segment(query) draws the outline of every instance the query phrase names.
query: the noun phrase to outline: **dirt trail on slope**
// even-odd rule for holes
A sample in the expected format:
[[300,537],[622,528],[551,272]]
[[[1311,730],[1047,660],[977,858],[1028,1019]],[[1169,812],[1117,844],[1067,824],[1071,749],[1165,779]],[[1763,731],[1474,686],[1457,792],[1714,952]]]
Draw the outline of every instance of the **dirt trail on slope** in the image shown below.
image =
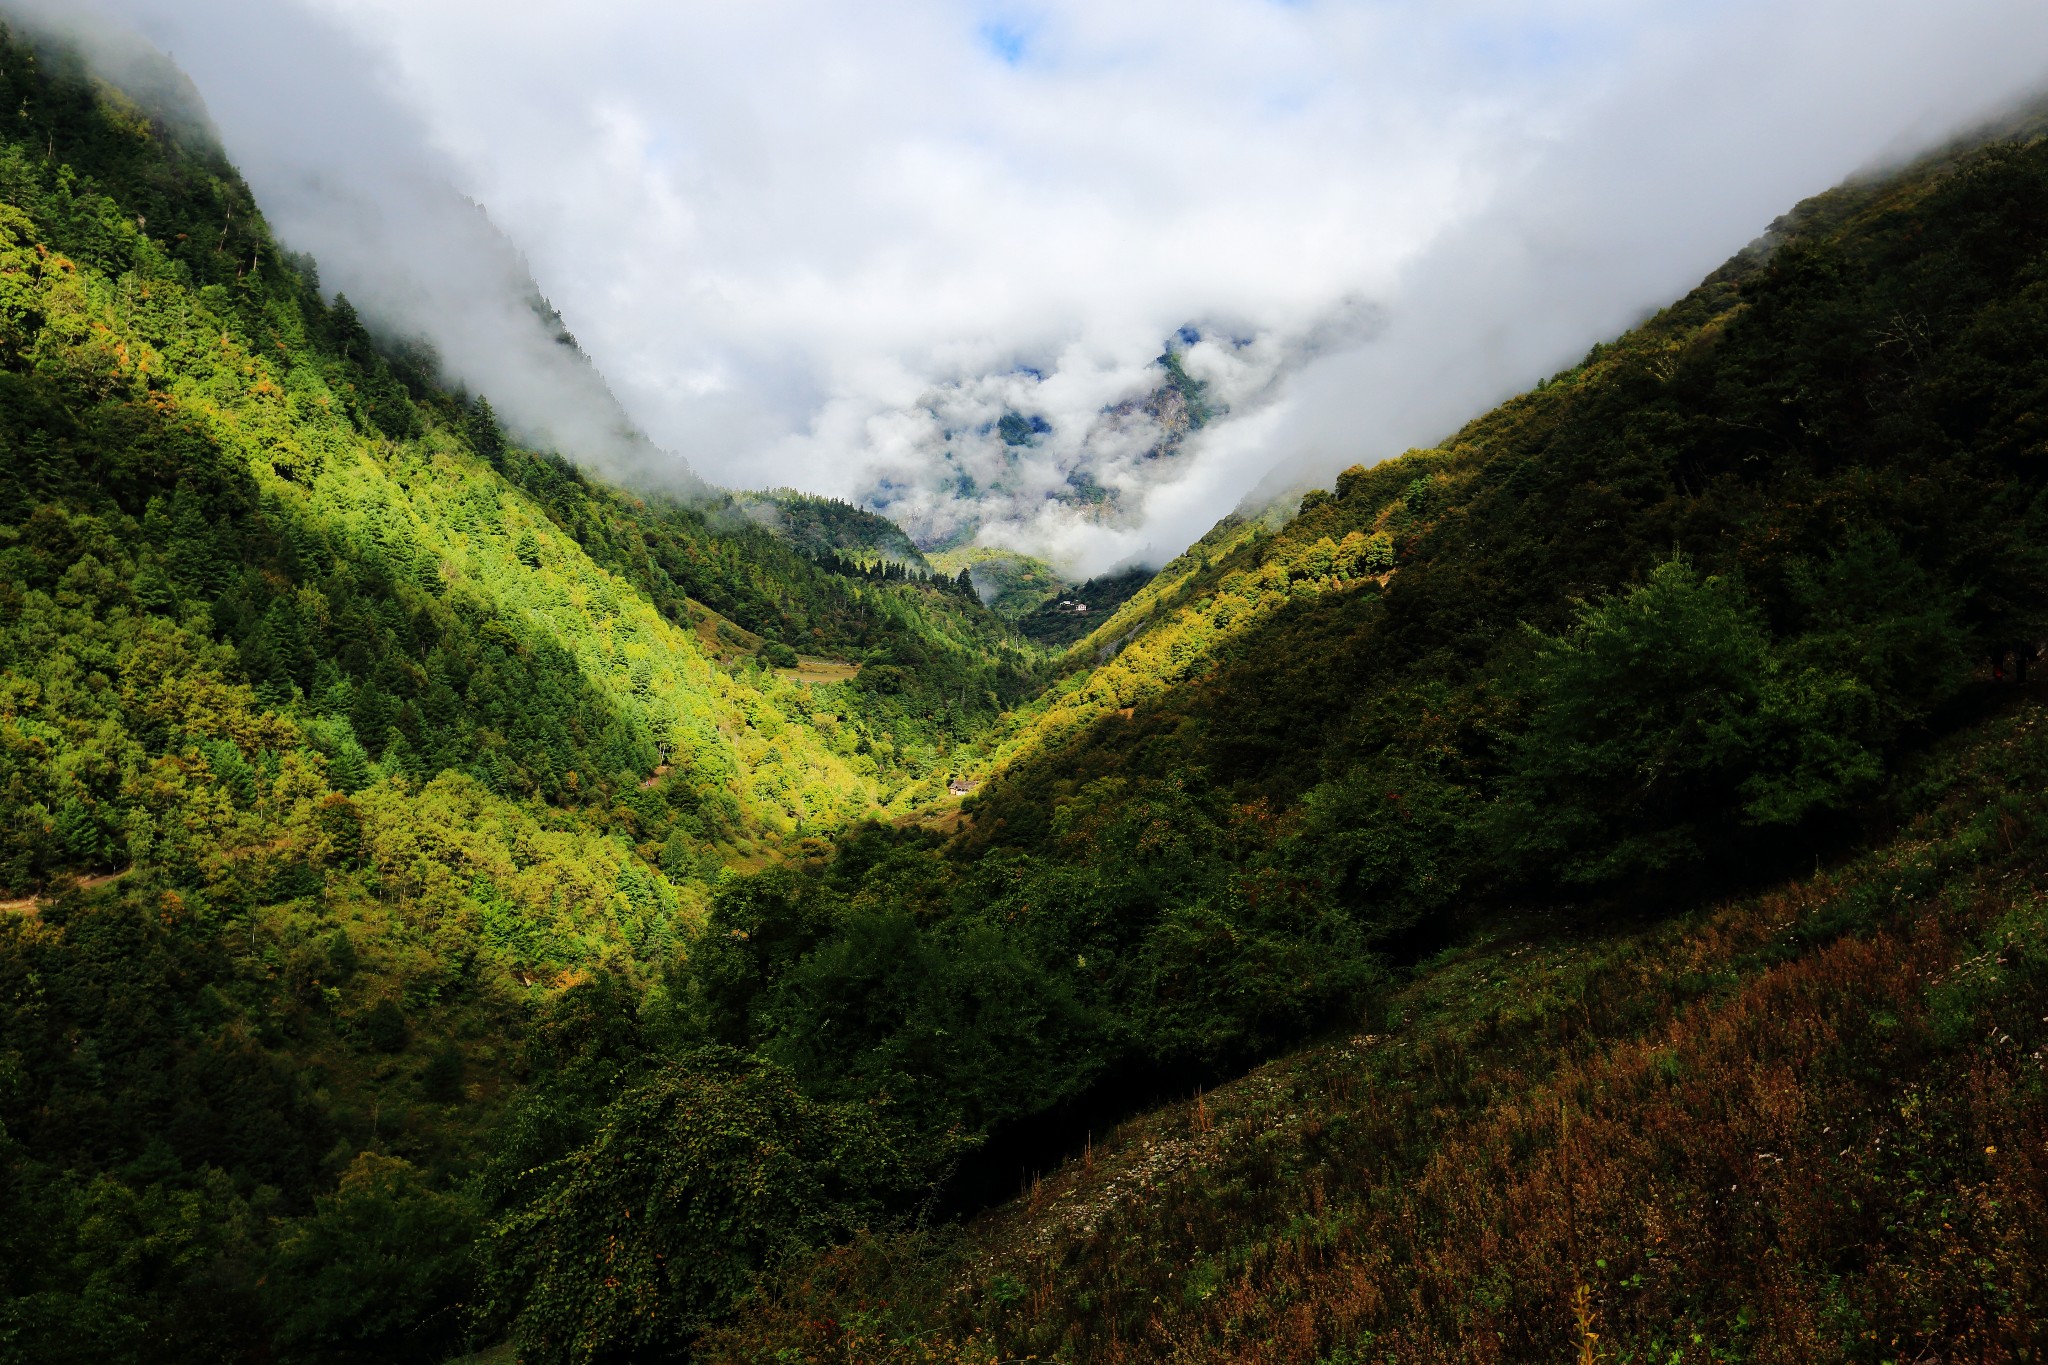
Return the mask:
[[[30,896],[20,898],[0,899],[0,913],[37,914],[41,906],[49,897]],[[77,879],[72,885],[76,890],[89,891],[107,885],[124,877],[132,871],[133,867],[114,872]]]

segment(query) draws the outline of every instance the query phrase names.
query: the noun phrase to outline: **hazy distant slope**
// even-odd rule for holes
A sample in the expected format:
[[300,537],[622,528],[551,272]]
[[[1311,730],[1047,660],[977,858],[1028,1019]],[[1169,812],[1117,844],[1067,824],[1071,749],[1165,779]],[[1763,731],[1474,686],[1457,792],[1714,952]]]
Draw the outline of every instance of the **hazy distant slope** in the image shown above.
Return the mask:
[[1137,566],[1070,585],[1018,620],[1018,630],[1038,643],[1057,648],[1069,646],[1094,632],[1100,624],[1154,579],[1153,571]]
[[841,501],[786,488],[734,494],[735,505],[813,560],[834,556],[865,563],[877,558],[905,564],[930,574],[933,569],[906,532],[886,517]]

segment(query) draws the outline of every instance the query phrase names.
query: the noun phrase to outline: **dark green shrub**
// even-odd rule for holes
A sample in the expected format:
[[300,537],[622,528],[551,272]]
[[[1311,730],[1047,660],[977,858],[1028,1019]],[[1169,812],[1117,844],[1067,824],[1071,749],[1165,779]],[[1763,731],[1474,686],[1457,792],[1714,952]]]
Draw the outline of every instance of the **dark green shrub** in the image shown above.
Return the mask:
[[465,1062],[460,1048],[451,1043],[438,1050],[420,1074],[421,1088],[426,1097],[439,1103],[456,1103],[464,1097]]
[[313,1214],[285,1225],[266,1282],[286,1359],[410,1361],[440,1361],[460,1348],[468,1323],[461,1306],[469,1297],[474,1264],[471,1248],[480,1222],[473,1208],[459,1196],[436,1192],[409,1162],[364,1151],[345,1171],[335,1192],[318,1200]]
[[1880,760],[1867,744],[1875,695],[1868,686],[1844,672],[1789,664],[1775,652],[1761,622],[1733,581],[1699,575],[1681,558],[1655,567],[1643,585],[1579,609],[1577,622],[1560,637],[1541,636],[1525,684],[1530,723],[1514,744],[1496,824],[1509,861],[1525,874],[1581,885],[1608,882],[1689,866],[1701,859],[1716,828],[1731,822],[1790,824],[1843,803],[1881,776]]
[[608,1105],[590,1141],[532,1176],[541,1186],[536,1197],[489,1227],[489,1309],[508,1312],[523,1361],[549,1364],[676,1352],[755,1282],[759,1270],[851,1233],[876,1206],[876,1197],[900,1183],[897,1160],[870,1104],[822,1105],[805,1098],[787,1071],[728,1050],[707,1049],[679,1058]]
[[409,1041],[409,1029],[403,1011],[396,1001],[387,997],[357,1018],[356,1025],[358,1035],[365,1045],[378,1052],[395,1053],[403,1050]]

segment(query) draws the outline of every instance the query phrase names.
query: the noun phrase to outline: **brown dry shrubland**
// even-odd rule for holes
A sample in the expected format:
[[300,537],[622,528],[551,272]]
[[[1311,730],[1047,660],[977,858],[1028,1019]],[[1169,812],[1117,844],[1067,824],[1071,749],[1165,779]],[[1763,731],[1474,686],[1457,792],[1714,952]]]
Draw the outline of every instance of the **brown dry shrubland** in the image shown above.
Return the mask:
[[1926,759],[1898,808],[1911,813],[1876,850],[1765,895],[1597,934],[1524,919],[1425,966],[1378,1032],[1305,1050],[1181,1107],[1135,1121],[965,1230],[880,1232],[789,1277],[702,1346],[706,1358],[733,1361],[1235,1360],[1265,1362],[1579,1361],[2009,1361],[2037,1359],[2048,1344],[2048,902],[2048,730],[2031,700]]

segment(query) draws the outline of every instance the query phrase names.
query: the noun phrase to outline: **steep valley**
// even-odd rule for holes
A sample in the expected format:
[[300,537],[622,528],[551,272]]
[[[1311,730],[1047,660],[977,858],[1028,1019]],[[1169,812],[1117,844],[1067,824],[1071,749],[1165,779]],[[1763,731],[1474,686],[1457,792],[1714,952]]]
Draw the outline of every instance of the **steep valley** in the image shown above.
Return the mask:
[[377,336],[277,241],[193,103],[138,103],[62,49],[0,30],[0,410],[0,1336],[4,1361],[822,1361],[2029,1360],[2048,1347],[2048,938],[2040,911],[2048,758],[2035,660],[2048,627],[2048,151],[2035,116],[1802,204],[1682,300],[1433,447],[1348,471],[1289,505],[1240,509],[1161,569],[1072,584],[1019,555],[927,556],[874,513],[803,493],[613,486],[557,451],[530,449],[405,338]]

